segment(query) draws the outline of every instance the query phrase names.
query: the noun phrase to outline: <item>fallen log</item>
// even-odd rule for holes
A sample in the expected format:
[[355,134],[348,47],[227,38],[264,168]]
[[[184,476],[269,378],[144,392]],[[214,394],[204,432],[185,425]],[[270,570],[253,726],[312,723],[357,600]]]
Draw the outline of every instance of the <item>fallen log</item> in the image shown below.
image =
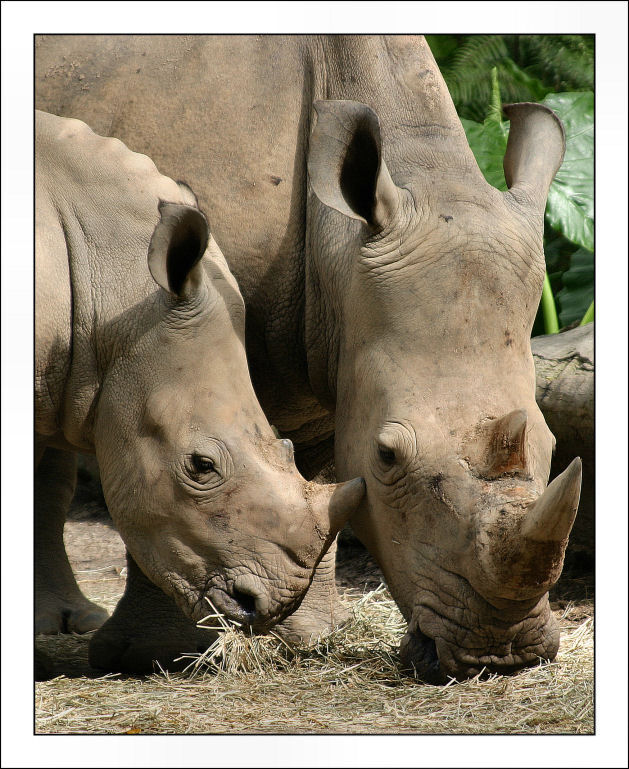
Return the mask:
[[580,456],[583,463],[583,473],[581,497],[578,514],[570,538],[569,552],[573,560],[582,561],[584,566],[591,566],[594,553],[594,343],[593,322],[558,334],[535,337],[531,341],[536,370],[536,399],[549,427],[555,436],[557,444],[551,468],[550,480],[565,469],[575,456]]

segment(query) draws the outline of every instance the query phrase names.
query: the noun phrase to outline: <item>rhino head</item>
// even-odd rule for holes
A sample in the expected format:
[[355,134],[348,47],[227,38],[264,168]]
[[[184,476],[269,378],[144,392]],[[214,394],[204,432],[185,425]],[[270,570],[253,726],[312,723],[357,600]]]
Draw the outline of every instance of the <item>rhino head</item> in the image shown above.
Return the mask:
[[[504,164],[509,191],[502,193],[485,182],[469,149],[461,126],[414,126],[418,135],[405,136],[401,126],[390,126],[392,173],[385,164],[379,119],[369,107],[349,100],[316,102],[317,123],[310,140],[309,173],[315,198],[309,220],[313,250],[334,263],[334,281],[322,257],[311,268],[323,306],[335,316],[330,325],[338,330],[325,351],[325,366],[310,366],[336,405],[336,469],[339,477],[365,477],[368,495],[351,522],[355,532],[377,559],[393,595],[409,625],[400,650],[405,664],[429,682],[473,676],[483,669],[506,673],[557,655],[559,633],[548,603],[548,591],[560,575],[567,540],[579,502],[581,469],[578,458],[546,489],[554,441],[535,400],[535,375],[529,340],[544,280],[543,217],[547,191],[564,154],[564,132],[558,117],[542,105],[522,104],[505,108],[512,122]],[[343,242],[343,250],[330,251],[329,243]]]
[[[331,487],[307,483],[296,470],[291,442],[278,439],[262,413],[250,381],[244,349],[244,306],[238,287],[209,231],[205,216],[194,206],[160,203],[160,219],[153,234],[148,254],[148,268],[159,288],[129,313],[118,317],[109,330],[108,356],[95,419],[95,446],[109,511],[134,559],[148,578],[173,598],[187,616],[197,621],[212,611],[208,602],[230,619],[261,632],[297,608],[312,579],[314,568],[362,497],[365,489],[361,479]],[[122,346],[119,339],[129,338],[129,328],[138,328],[130,345]]]

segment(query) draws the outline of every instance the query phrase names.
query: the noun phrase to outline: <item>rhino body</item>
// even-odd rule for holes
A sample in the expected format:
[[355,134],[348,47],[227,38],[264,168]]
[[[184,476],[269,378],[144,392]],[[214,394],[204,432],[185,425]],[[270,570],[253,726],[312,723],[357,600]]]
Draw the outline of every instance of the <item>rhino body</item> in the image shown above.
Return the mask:
[[100,36],[48,37],[36,40],[36,101],[41,106],[85,119],[153,157],[162,168],[193,185],[212,223],[247,305],[247,352],[254,384],[268,419],[294,441],[303,465],[315,471],[334,435],[337,477],[364,476],[368,496],[350,523],[377,560],[409,626],[401,648],[405,663],[429,681],[474,675],[481,669],[504,672],[555,657],[559,638],[546,591],[558,579],[579,496],[580,464],[577,459],[545,492],[554,440],[535,402],[535,374],[529,339],[544,277],[543,216],[547,190],[565,152],[563,129],[555,114],[540,105],[513,105],[505,171],[510,190],[504,194],[487,184],[475,161],[444,82],[423,38],[416,36]]
[[[266,630],[299,606],[321,558],[362,494],[362,481],[328,488],[304,481],[295,468],[291,441],[277,439],[253,392],[244,351],[244,305],[236,284],[190,190],[159,173],[150,158],[132,152],[118,140],[97,136],[83,122],[36,112],[36,632],[88,631],[103,624],[107,613],[84,598],[76,584],[63,545],[63,523],[74,485],[74,450],[96,452],[107,506],[130,554],[128,589],[117,617],[107,621],[89,647],[92,664],[115,669],[142,669],[186,650],[176,623],[186,617],[184,643],[208,642],[208,631],[195,634],[193,622],[212,612],[209,602],[229,618],[255,630]],[[160,623],[144,622],[156,600]]]

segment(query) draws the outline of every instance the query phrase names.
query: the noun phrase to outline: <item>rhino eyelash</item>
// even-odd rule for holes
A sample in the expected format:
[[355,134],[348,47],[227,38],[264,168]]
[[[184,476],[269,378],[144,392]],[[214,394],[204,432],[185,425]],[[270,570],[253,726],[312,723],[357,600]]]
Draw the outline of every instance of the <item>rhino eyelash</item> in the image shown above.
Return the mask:
[[189,460],[190,473],[196,476],[206,475],[210,473],[217,473],[216,466],[213,460],[200,454],[191,454]]
[[378,446],[378,455],[381,461],[387,466],[391,466],[395,463],[396,457],[394,450],[383,446]]

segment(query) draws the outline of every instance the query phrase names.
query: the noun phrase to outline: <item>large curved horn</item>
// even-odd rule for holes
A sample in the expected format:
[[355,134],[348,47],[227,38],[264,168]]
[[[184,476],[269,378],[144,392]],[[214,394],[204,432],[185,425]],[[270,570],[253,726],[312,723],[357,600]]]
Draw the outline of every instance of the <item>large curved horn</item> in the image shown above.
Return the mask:
[[520,529],[520,535],[528,540],[536,542],[559,542],[567,538],[572,528],[578,508],[581,487],[582,469],[581,459],[577,456],[565,471],[554,479],[539,498],[529,505]]
[[499,514],[488,527],[479,533],[476,560],[470,571],[470,582],[488,601],[492,598],[515,600],[528,600],[546,593],[557,581],[561,574],[568,537],[576,515],[579,501],[582,471],[580,458],[576,458],[563,473],[552,481],[541,496],[529,504],[524,514],[518,513],[512,516]]

